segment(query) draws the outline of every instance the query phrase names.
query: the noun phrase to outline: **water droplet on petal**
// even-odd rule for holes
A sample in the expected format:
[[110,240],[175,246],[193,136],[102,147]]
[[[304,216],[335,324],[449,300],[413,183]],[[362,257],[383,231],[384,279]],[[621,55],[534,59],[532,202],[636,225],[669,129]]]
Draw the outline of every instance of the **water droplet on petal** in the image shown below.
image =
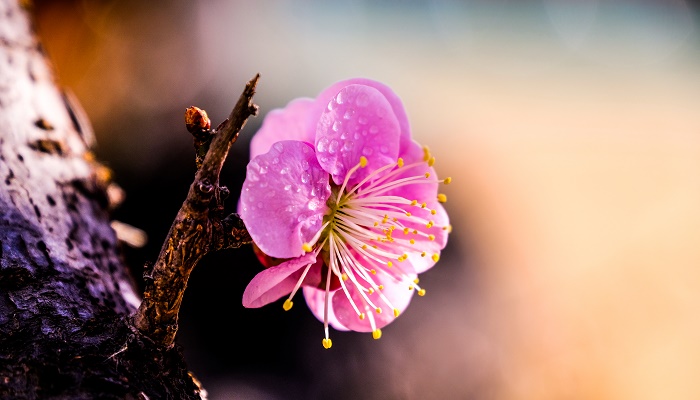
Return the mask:
[[362,116],[358,118],[358,123],[362,125],[366,125],[368,123],[368,119],[366,117]]
[[345,97],[344,92],[341,91],[336,95],[335,100],[337,104],[343,104],[345,99]]
[[317,151],[322,153],[326,151],[328,146],[328,139],[325,137],[324,137],[320,139],[316,145],[316,147]]
[[347,120],[351,119],[355,112],[353,109],[349,109],[344,113],[343,118]]
[[287,191],[289,191],[290,190],[292,186],[291,184],[288,184],[284,186],[284,190]]
[[273,158],[272,163],[273,164],[277,164],[279,163],[279,159],[280,158],[277,157]]
[[303,170],[308,170],[310,167],[309,161],[304,159],[304,160],[301,161],[301,165]]
[[284,175],[289,173],[290,171],[290,167],[288,166],[283,167],[280,171],[280,174]]
[[297,221],[299,222],[303,222],[306,218],[307,217],[303,214],[301,214],[297,217]]
[[346,140],[349,135],[349,133],[345,131],[340,135],[340,138],[344,140],[345,138]]
[[342,151],[345,152],[352,150],[353,146],[353,142],[351,141],[345,141],[343,147]]
[[334,139],[330,142],[330,144],[328,148],[328,152],[331,154],[335,154],[337,151],[340,145],[339,141]]
[[309,210],[314,211],[320,206],[320,201],[314,198],[315,199],[312,199],[308,202],[307,207]]
[[260,165],[258,170],[260,174],[266,174],[268,171],[268,166],[266,165]]
[[284,148],[281,142],[276,142],[273,146],[274,149],[279,152],[282,152]]
[[304,172],[303,174],[302,172],[301,179],[302,183],[306,184],[310,182],[311,176],[308,172]]
[[355,140],[359,139],[361,136],[359,132],[355,132],[354,137]]
[[371,156],[373,153],[373,148],[369,147],[364,147],[362,151],[362,154],[365,156]]
[[336,120],[336,121],[333,122],[332,129],[333,131],[338,132],[341,127],[341,121]]
[[369,132],[372,134],[374,134],[378,133],[379,129],[377,126],[374,125],[369,128]]
[[260,180],[259,186],[260,188],[264,188],[268,186],[268,184],[267,180],[262,180],[261,182]]

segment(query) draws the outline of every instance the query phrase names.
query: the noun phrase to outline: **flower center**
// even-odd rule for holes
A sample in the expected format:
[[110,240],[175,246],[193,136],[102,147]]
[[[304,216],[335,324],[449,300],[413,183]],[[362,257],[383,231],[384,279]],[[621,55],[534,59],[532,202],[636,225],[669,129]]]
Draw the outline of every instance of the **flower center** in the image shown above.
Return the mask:
[[[436,215],[436,210],[427,208],[426,199],[409,199],[396,194],[400,188],[411,185],[420,185],[451,182],[451,178],[439,180],[431,176],[430,169],[434,161],[426,147],[423,161],[405,165],[400,157],[397,162],[380,167],[356,184],[349,186],[350,179],[358,169],[366,167],[368,159],[361,157],[357,165],[349,170],[341,186],[334,186],[328,202],[329,211],[324,218],[324,224],[312,241],[304,244],[304,251],[321,254],[330,272],[326,274],[324,320],[325,335],[323,346],[329,348],[331,344],[328,329],[328,312],[332,276],[336,277],[340,284],[340,288],[360,320],[367,318],[375,339],[381,338],[381,331],[377,326],[374,314],[380,314],[387,308],[393,311],[394,317],[398,317],[400,311],[383,292],[384,283],[400,284],[407,281],[407,290],[416,290],[421,297],[426,293],[418,284],[415,272],[410,266],[403,267],[402,263],[410,258],[426,257],[429,253],[420,245],[435,241],[436,229],[451,230],[450,226],[438,226],[430,217]],[[308,265],[284,306],[285,310],[291,308],[291,300],[312,265]],[[429,254],[433,262],[438,262],[439,253]],[[441,193],[436,200],[443,202],[447,199]]]

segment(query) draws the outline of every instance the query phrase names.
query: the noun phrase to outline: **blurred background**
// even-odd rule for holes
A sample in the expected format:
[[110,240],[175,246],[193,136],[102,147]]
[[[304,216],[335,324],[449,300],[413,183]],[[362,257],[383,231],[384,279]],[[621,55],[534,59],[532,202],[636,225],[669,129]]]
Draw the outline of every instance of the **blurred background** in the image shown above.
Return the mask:
[[112,168],[127,197],[113,217],[146,231],[150,240],[144,248],[123,250],[139,285],[143,263],[154,260],[195,172],[192,141],[183,124],[184,109],[193,104],[206,110],[216,125],[227,116],[247,81],[261,73],[256,99],[261,115],[250,120],[230,155],[221,179],[233,192],[227,206],[234,211],[248,158],[248,143],[267,113],[297,97],[312,97],[337,80],[361,76],[385,82],[404,100],[415,139],[433,149],[438,173],[455,179],[445,190],[453,232],[440,264],[420,277],[428,295],[417,299],[377,342],[368,334],[332,332],[333,349],[322,348],[323,327],[303,305],[284,313],[281,303],[251,310],[241,307],[242,290],[260,268],[250,247],[210,255],[194,270],[184,301],[178,338],[192,370],[215,399],[700,399],[700,14],[698,5],[684,0],[400,1],[117,1],[34,1],[35,23],[61,83],[75,93],[95,128],[97,157]]

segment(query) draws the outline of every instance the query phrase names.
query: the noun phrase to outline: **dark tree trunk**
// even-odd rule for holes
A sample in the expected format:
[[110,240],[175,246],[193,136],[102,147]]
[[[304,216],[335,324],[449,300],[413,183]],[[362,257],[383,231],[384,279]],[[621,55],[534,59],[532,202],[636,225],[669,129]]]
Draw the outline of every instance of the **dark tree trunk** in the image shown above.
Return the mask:
[[201,398],[199,388],[189,373],[177,346],[164,347],[154,344],[131,328],[129,318],[139,306],[140,300],[119,252],[117,238],[109,223],[108,173],[94,159],[89,149],[91,134],[80,113],[57,87],[24,5],[14,0],[0,0],[0,399],[92,399]]

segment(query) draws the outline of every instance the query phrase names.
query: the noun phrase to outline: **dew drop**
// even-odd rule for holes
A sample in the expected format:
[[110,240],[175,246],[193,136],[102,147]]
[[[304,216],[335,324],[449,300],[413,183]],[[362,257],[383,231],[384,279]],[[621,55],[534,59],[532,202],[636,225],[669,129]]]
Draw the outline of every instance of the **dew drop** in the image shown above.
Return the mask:
[[333,100],[329,102],[327,106],[327,110],[329,111],[333,111],[335,107],[335,100],[334,102]]
[[328,139],[324,137],[320,139],[316,145],[316,147],[317,151],[322,153],[327,151],[328,143]]
[[319,200],[314,198],[315,199],[312,199],[308,202],[307,207],[309,210],[314,211],[320,206],[320,202]]
[[289,191],[290,190],[292,186],[291,184],[288,184],[284,186],[284,190],[287,191]]
[[289,166],[285,166],[287,167],[283,167],[280,171],[280,174],[284,175],[289,173],[290,172],[290,168]]
[[362,154],[365,156],[371,156],[373,153],[373,148],[369,147],[364,147],[362,151]]
[[297,221],[299,222],[303,222],[306,218],[307,217],[303,214],[301,214],[297,217]]
[[374,125],[369,128],[369,132],[372,134],[375,134],[379,132],[379,128],[376,126]]
[[268,166],[266,165],[260,165],[258,170],[260,174],[266,174],[268,171]]
[[352,150],[353,148],[353,144],[355,144],[351,141],[345,141],[342,150],[343,152],[347,152]]
[[368,119],[366,117],[362,116],[358,118],[358,120],[359,124],[364,125],[366,125],[368,123]]
[[311,179],[311,175],[307,172],[303,172],[301,176],[301,179],[302,183],[306,184],[309,183],[310,179]]
[[347,109],[343,116],[344,119],[348,120],[352,118],[355,112],[353,109]]
[[359,139],[361,136],[359,132],[355,132],[354,136],[353,136],[355,140]]
[[337,121],[337,120],[333,122],[332,129],[333,131],[338,132],[340,130],[341,126],[341,121]]
[[273,146],[274,149],[279,152],[282,152],[284,148],[281,142],[276,142]]
[[343,104],[345,100],[345,96],[343,91],[342,91],[338,93],[335,98],[335,102],[338,104]]
[[339,141],[334,139],[330,142],[330,144],[328,148],[328,152],[331,154],[335,154],[337,151],[340,145]]
[[261,182],[260,180],[259,187],[261,188],[265,188],[269,185],[268,184],[267,180],[262,180]]
[[272,163],[273,164],[277,164],[279,163],[279,159],[280,158],[277,157],[273,158]]
[[348,138],[349,134],[349,133],[345,131],[340,135],[340,139],[343,139],[344,140]]
[[308,170],[310,167],[309,161],[304,159],[304,160],[301,161],[301,165],[303,170]]

